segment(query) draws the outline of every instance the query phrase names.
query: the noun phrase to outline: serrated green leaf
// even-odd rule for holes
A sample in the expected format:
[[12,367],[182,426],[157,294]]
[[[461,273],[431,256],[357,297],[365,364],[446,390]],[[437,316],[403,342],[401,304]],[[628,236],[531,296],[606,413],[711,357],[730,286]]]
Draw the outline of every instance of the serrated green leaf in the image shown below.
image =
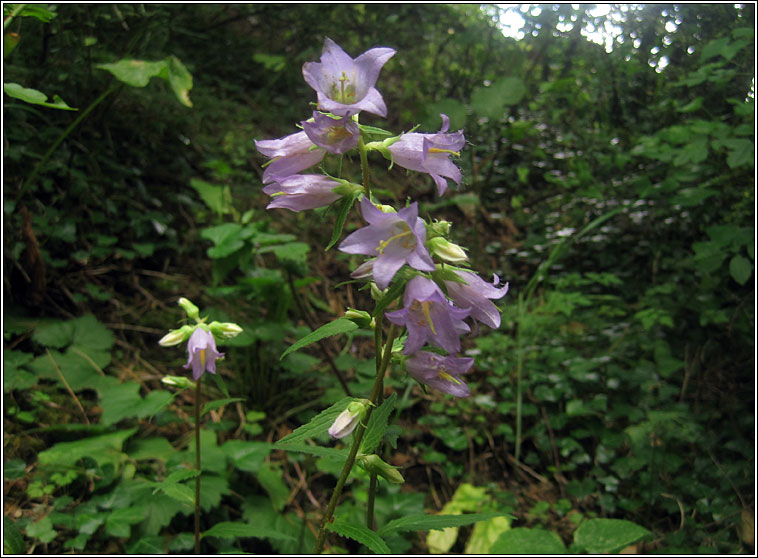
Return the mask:
[[177,483],[156,483],[156,488],[171,498],[184,504],[189,504],[194,506],[195,500],[195,494],[193,489],[186,485]]
[[600,519],[584,520],[574,532],[574,543],[592,554],[599,554],[615,552],[649,535],[650,531],[639,525],[630,521],[617,519]]
[[24,554],[26,550],[22,535],[21,535],[14,522],[6,516],[3,517],[3,539],[4,537],[3,548],[5,554]]
[[32,335],[32,340],[44,346],[56,349],[60,349],[68,345],[73,341],[74,329],[74,325],[71,320],[67,321],[60,321],[56,320],[41,324],[36,327]]
[[220,522],[201,534],[203,538],[209,536],[223,538],[242,538],[247,537],[262,538],[282,540],[295,540],[290,536],[267,528],[257,527],[249,524],[238,522]]
[[240,401],[245,401],[247,398],[226,398],[212,401],[205,404],[201,412],[201,416],[212,410],[214,410],[228,404]]
[[179,469],[169,474],[162,482],[165,483],[178,483],[183,481],[197,477],[200,473],[200,471],[193,469]]
[[541,554],[550,555],[565,554],[567,551],[563,542],[559,536],[554,532],[538,528],[533,529],[529,528],[519,527],[502,533],[492,546],[490,550],[491,554]]
[[274,446],[266,442],[256,441],[231,440],[222,445],[222,449],[231,462],[234,467],[243,471],[252,472],[257,472]]
[[370,418],[361,444],[360,453],[367,454],[373,453],[379,445],[387,428],[387,421],[393,409],[396,398],[396,394],[392,393],[378,408],[373,411]]
[[280,360],[292,352],[296,351],[310,344],[325,338],[349,332],[359,328],[354,322],[345,318],[339,318],[320,327],[299,340],[291,346],[281,355]]
[[364,545],[376,554],[391,554],[391,550],[380,536],[375,532],[362,525],[353,523],[337,517],[333,522],[327,524],[327,529],[340,535],[357,541]]
[[292,432],[275,443],[276,448],[277,447],[287,444],[299,443],[318,435],[327,431],[338,415],[346,408],[349,403],[354,399],[350,397],[345,397],[324,410],[314,417],[307,423],[299,427]]
[[391,521],[379,530],[378,534],[385,537],[393,533],[409,531],[437,529],[441,530],[448,527],[455,527],[467,525],[492,518],[507,515],[499,512],[489,512],[485,513],[442,515],[416,514],[408,515]]
[[306,453],[329,459],[345,461],[348,455],[347,450],[343,449],[328,448],[321,446],[313,446],[305,444],[291,443],[286,443],[288,444],[275,445],[275,448],[287,451]]
[[190,183],[191,187],[195,189],[209,208],[220,215],[232,212],[231,199],[231,194],[228,186],[218,186],[195,178],[191,178]]

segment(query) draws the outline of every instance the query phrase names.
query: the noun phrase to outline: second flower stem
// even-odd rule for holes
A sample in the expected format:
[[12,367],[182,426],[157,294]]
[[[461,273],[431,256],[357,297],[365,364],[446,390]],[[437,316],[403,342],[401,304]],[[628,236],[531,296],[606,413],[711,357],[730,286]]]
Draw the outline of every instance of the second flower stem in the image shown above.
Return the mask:
[[200,431],[200,413],[201,377],[196,380],[195,401],[195,432],[196,454],[196,469],[198,473],[195,484],[195,505],[194,530],[195,554],[200,554],[200,482],[201,466]]

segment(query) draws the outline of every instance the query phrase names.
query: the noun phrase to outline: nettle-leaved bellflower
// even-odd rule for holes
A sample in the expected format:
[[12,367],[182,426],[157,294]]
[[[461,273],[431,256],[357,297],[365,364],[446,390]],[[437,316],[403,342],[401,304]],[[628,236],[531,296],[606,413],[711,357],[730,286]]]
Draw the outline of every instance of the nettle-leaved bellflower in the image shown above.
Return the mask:
[[304,132],[313,143],[331,153],[336,154],[342,154],[357,147],[360,137],[360,130],[357,123],[353,121],[351,116],[346,116],[336,119],[319,112],[313,111],[313,121],[308,120],[301,122]]
[[475,359],[467,357],[442,356],[426,351],[419,351],[406,360],[406,368],[410,376],[422,383],[426,384],[443,392],[459,397],[466,397],[470,394],[470,390],[465,382],[460,379],[461,375],[467,373],[473,365]]
[[502,288],[498,288],[499,278],[495,274],[493,284],[488,283],[472,272],[455,270],[455,273],[464,280],[466,284],[453,281],[444,281],[449,297],[458,307],[471,307],[470,317],[494,329],[499,328],[501,321],[500,312],[490,299],[500,299],[508,293],[509,283],[505,284]]
[[197,381],[205,371],[216,374],[216,360],[224,356],[224,354],[217,351],[215,340],[212,334],[201,327],[197,327],[188,342],[188,360],[184,368],[187,369],[191,367],[193,372],[193,378]]
[[266,209],[281,208],[288,209],[295,212],[326,206],[339,199],[341,195],[333,191],[339,182],[322,175],[294,175],[283,178],[277,178],[270,184],[263,188],[263,192],[273,197],[271,201]]
[[458,156],[465,144],[465,140],[462,130],[454,133],[446,133],[451,125],[447,115],[441,114],[443,124],[441,130],[435,134],[428,134],[411,132],[403,135],[388,147],[392,157],[393,162],[407,169],[430,174],[436,183],[439,195],[443,195],[447,188],[447,178],[451,179],[460,187],[461,181],[461,172],[455,164],[449,159],[450,154]]
[[352,233],[339,245],[339,250],[352,254],[361,254],[376,257],[371,267],[373,278],[378,287],[382,289],[386,288],[396,273],[405,263],[420,271],[435,271],[435,266],[424,244],[426,240],[426,229],[423,221],[418,216],[418,206],[416,202],[396,213],[384,213],[373,204],[368,198],[364,197],[361,201],[362,216],[370,224]]
[[404,295],[404,309],[386,313],[387,319],[397,325],[406,326],[408,333],[408,338],[405,344],[404,354],[411,354],[416,352],[428,341],[444,349],[451,354],[460,351],[460,343],[459,334],[469,332],[471,328],[461,320],[469,315],[470,310],[458,308],[448,301],[436,283],[430,279],[418,275],[408,282]]
[[326,38],[320,62],[308,62],[303,65],[303,75],[306,82],[316,91],[319,108],[339,116],[354,115],[363,110],[384,117],[387,111],[386,106],[379,92],[374,86],[383,65],[395,54],[395,50],[390,48],[374,48],[353,59],[331,39]]
[[293,175],[320,162],[326,153],[324,149],[318,148],[309,138],[305,132],[301,131],[278,139],[268,140],[255,140],[255,145],[260,153],[272,159],[267,165],[263,175],[263,183],[267,184],[279,178]]

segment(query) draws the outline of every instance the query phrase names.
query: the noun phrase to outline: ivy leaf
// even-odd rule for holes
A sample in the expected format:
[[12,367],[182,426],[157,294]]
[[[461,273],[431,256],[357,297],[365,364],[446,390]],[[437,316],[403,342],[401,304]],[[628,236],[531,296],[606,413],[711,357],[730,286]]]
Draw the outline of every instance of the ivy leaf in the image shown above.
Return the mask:
[[352,331],[359,327],[353,322],[343,317],[337,319],[322,326],[299,340],[291,346],[281,355],[280,360],[289,354],[317,341],[329,337]]
[[364,545],[376,554],[390,554],[391,551],[379,534],[362,525],[354,523],[338,518],[333,523],[327,523],[327,529],[340,535],[357,541]]

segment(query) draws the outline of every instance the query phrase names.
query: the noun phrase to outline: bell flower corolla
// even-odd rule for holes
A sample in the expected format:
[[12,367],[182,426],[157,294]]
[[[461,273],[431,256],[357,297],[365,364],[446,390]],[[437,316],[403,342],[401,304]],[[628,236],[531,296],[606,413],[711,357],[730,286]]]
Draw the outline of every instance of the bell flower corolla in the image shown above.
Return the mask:
[[451,354],[460,351],[460,343],[459,334],[469,332],[470,328],[462,320],[469,315],[470,310],[458,308],[448,301],[436,283],[430,279],[418,275],[408,282],[404,295],[404,308],[393,312],[389,312],[385,315],[389,321],[397,325],[406,326],[408,335],[403,354],[412,354],[416,352],[428,341],[444,349]]
[[316,91],[319,108],[339,116],[357,115],[362,110],[384,117],[387,111],[386,106],[379,92],[374,86],[383,65],[395,54],[395,50],[390,48],[372,48],[354,60],[343,49],[330,39],[326,38],[320,62],[308,62],[303,65],[303,75],[306,82]]
[[295,212],[326,206],[339,199],[341,195],[333,191],[339,184],[337,180],[321,175],[293,175],[283,178],[278,178],[263,188],[263,192],[271,196],[273,200],[267,205],[266,209],[281,208],[288,209]]
[[357,147],[360,137],[360,130],[357,123],[350,116],[346,116],[336,119],[316,111],[313,114],[313,120],[308,120],[301,122],[304,131],[310,140],[316,145],[332,154],[342,154]]
[[191,367],[193,372],[193,378],[197,381],[205,371],[216,374],[216,360],[224,356],[224,354],[217,351],[216,347],[215,340],[212,334],[201,327],[197,327],[188,342],[188,360],[184,368],[187,369]]
[[460,379],[461,375],[467,373],[471,368],[474,362],[474,358],[464,357],[443,356],[425,351],[419,351],[406,360],[405,365],[410,376],[420,382],[457,397],[467,397],[470,393],[467,384]]
[[418,204],[415,202],[396,213],[386,213],[377,208],[368,198],[364,197],[361,201],[362,216],[370,224],[350,234],[339,246],[339,250],[347,253],[376,256],[371,267],[374,281],[381,290],[387,287],[397,271],[406,263],[415,269],[430,272],[435,270],[435,266],[424,244],[426,240],[426,229],[423,221],[418,216]]
[[308,137],[305,132],[301,131],[278,139],[268,140],[255,140],[255,145],[259,152],[270,158],[263,175],[263,184],[267,184],[279,178],[293,175],[318,163],[322,160],[325,154],[325,150],[317,147]]
[[454,272],[464,280],[466,284],[453,281],[445,281],[449,298],[459,307],[471,307],[470,317],[494,329],[499,328],[501,321],[500,311],[489,299],[501,299],[508,291],[509,286],[507,282],[501,289],[496,286],[499,282],[498,276],[494,275],[494,281],[491,285],[474,273],[460,270]]
[[447,133],[450,123],[449,119],[446,115],[440,114],[443,123],[441,130],[435,134],[427,134],[411,132],[403,135],[388,147],[393,162],[407,169],[430,174],[436,183],[439,195],[443,195],[447,188],[447,178],[451,179],[460,186],[462,174],[457,166],[449,159],[449,155],[459,156],[461,150],[465,144],[465,140],[462,130],[454,133]]

